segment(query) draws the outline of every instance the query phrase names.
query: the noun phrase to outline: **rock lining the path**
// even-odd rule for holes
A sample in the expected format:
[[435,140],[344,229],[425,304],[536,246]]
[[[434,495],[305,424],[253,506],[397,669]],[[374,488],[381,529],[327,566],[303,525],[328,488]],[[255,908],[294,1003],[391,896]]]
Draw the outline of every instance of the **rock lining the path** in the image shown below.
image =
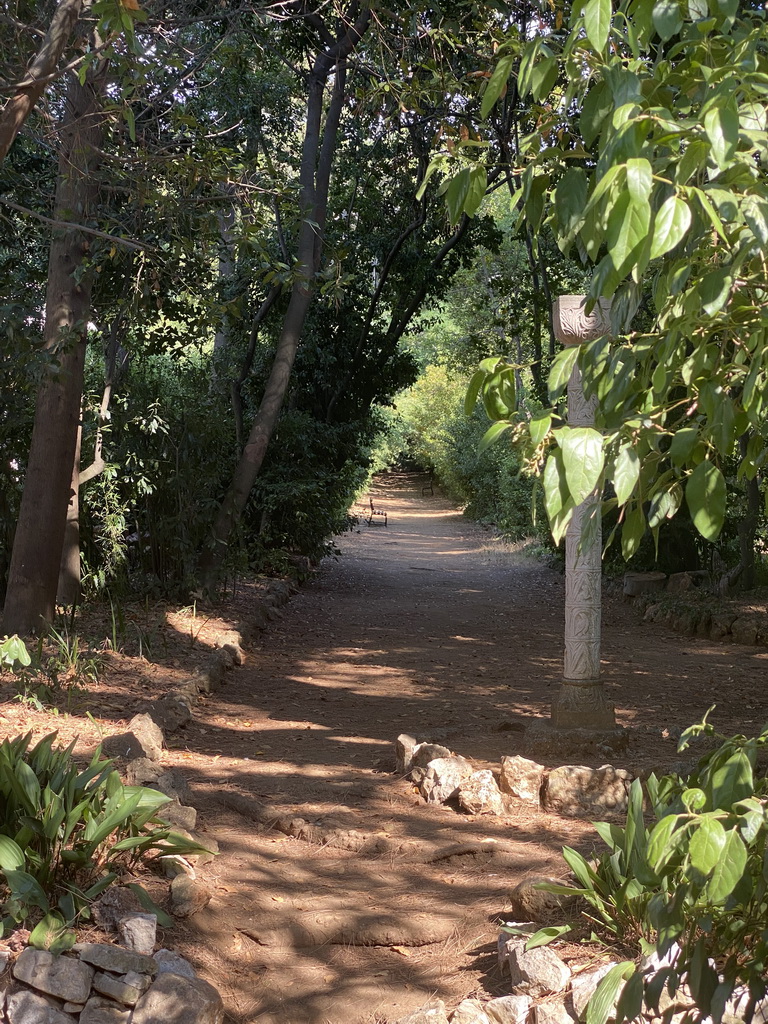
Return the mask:
[[[517,755],[503,757],[499,773],[487,769],[476,771],[470,761],[459,755],[444,756],[439,745],[426,743],[410,745],[412,737],[402,733],[394,743],[398,767],[408,763],[412,765],[409,776],[427,802],[433,804],[445,804],[457,798],[461,808],[468,814],[503,814],[513,802],[522,802],[549,812],[574,817],[621,813],[627,810],[629,787],[634,777],[630,771],[607,764],[595,769],[581,765],[566,765],[550,769],[530,759]],[[417,763],[420,750],[426,756],[436,749],[441,753],[423,767]]]
[[57,954],[28,947],[22,950],[4,979],[5,988],[0,987],[0,1023],[5,1024],[222,1024],[224,1013],[222,998],[214,987],[196,976],[183,976],[167,960],[162,963],[152,957],[127,948],[107,944],[79,943],[69,953]]

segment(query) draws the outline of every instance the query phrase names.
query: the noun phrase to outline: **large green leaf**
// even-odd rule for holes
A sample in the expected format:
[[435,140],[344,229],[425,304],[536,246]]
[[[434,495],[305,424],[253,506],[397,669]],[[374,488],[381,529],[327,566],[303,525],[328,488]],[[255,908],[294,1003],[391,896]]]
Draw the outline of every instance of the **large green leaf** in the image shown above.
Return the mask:
[[561,511],[566,501],[567,492],[563,459],[561,449],[557,448],[549,454],[543,474],[543,484],[545,508],[551,523]]
[[590,147],[599,134],[608,115],[613,109],[613,104],[609,89],[604,82],[600,82],[591,88],[583,102],[580,115],[580,127],[585,144]]
[[25,862],[25,857],[24,853],[17,843],[12,839],[4,835],[0,835],[0,868],[2,871],[23,869]]
[[584,10],[585,27],[588,40],[595,50],[600,54],[604,51],[610,31],[612,12],[611,0],[587,0]]
[[586,1024],[604,1024],[613,1014],[614,1007],[624,983],[634,974],[636,969],[633,962],[622,962],[614,965],[601,980],[594,994],[588,1003],[586,1015]]
[[574,367],[578,358],[579,346],[570,346],[561,350],[556,356],[551,368],[548,380],[548,388],[550,401],[554,402],[561,394],[567,385]]
[[503,434],[514,425],[506,421],[499,421],[492,424],[483,436],[478,446],[478,454],[481,454]]
[[620,195],[609,214],[606,236],[606,243],[617,273],[622,276],[629,271],[633,263],[638,260],[641,247],[647,242],[651,217],[651,207],[647,199],[641,200],[636,199],[627,191]]
[[515,55],[507,54],[500,58],[486,87],[481,106],[481,116],[484,120],[505,89],[508,79],[514,65]]
[[665,254],[681,242],[689,230],[691,223],[691,213],[687,204],[677,196],[670,196],[662,205],[656,214],[653,227],[653,234],[650,252],[650,259],[655,259]]
[[559,69],[557,58],[550,56],[537,63],[532,69],[530,78],[531,90],[534,100],[541,102],[548,98],[556,82]]
[[721,95],[708,109],[704,117],[704,127],[711,146],[712,154],[717,165],[721,168],[727,168],[732,161],[738,145],[739,137],[739,120],[738,111],[734,100]]
[[632,199],[639,203],[647,202],[650,198],[652,186],[652,168],[648,158],[629,158],[626,163],[626,170],[627,186]]
[[682,26],[683,22],[680,12],[680,6],[678,0],[657,0],[653,10],[653,24],[661,39],[666,42],[679,31]]
[[720,809],[730,811],[734,804],[750,797],[754,791],[754,781],[752,764],[744,750],[738,750],[721,766],[713,773],[710,784],[707,788],[710,789],[713,809]]
[[563,454],[563,461],[568,489],[575,504],[580,504],[595,490],[600,479],[604,465],[603,439],[598,431],[590,427],[568,427],[559,432],[558,438]]
[[613,484],[619,505],[623,505],[631,496],[639,478],[641,465],[636,449],[629,444],[621,448],[616,459],[613,477]]
[[691,837],[689,845],[689,852],[691,865],[704,876],[708,876],[722,856],[726,841],[726,832],[723,826],[717,819],[705,816],[701,818],[698,826]]
[[726,503],[726,483],[721,470],[706,459],[697,466],[686,482],[685,497],[694,524],[701,535],[710,542],[716,540],[722,528],[725,517]]
[[705,888],[705,895],[712,903],[721,903],[732,893],[741,879],[747,864],[747,850],[737,830],[733,829],[727,833],[727,838],[720,857]]
[[622,528],[621,538],[622,556],[628,562],[637,551],[645,534],[646,522],[642,506],[638,502],[626,514]]

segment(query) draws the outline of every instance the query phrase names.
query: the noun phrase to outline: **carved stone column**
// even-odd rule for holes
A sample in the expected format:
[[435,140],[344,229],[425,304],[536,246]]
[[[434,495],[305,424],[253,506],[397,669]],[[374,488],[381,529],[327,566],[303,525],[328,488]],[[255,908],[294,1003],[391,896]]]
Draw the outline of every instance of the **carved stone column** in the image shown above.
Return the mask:
[[[552,705],[552,724],[559,729],[611,730],[615,728],[615,715],[600,678],[602,539],[600,508],[601,494],[595,491],[574,510],[565,538],[566,575],[564,672],[562,686]],[[585,295],[566,295],[556,299],[552,307],[556,338],[564,345],[578,345],[608,333],[610,329],[610,303],[603,299],[588,316],[584,309]],[[575,427],[595,426],[596,399],[586,399],[583,391],[580,370],[575,366],[568,383],[568,424]]]

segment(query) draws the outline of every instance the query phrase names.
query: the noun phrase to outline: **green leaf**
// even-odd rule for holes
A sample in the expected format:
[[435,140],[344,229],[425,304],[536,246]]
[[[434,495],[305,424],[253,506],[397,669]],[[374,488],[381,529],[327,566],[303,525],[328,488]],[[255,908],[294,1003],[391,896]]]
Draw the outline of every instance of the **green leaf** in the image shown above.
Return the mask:
[[683,22],[677,0],[657,0],[653,9],[653,24],[658,34],[664,42],[668,41],[681,29]]
[[646,524],[642,506],[638,503],[626,515],[622,528],[621,540],[622,556],[628,562],[637,551],[645,534]]
[[525,950],[528,951],[535,948],[546,945],[563,935],[568,934],[572,929],[572,925],[567,925],[550,926],[542,928],[529,937],[525,944]]
[[704,275],[699,283],[698,288],[702,306],[705,313],[711,316],[722,310],[728,301],[733,284],[733,279],[727,268],[719,268]]
[[568,346],[557,353],[550,370],[548,381],[548,389],[550,401],[555,402],[566,387],[578,358],[579,346]]
[[682,841],[686,834],[685,828],[681,828],[681,818],[676,815],[667,815],[656,824],[651,831],[647,847],[648,864],[657,875],[661,875],[669,862],[678,852]]
[[706,459],[698,465],[686,481],[685,498],[694,524],[701,535],[706,539],[712,541],[716,540],[722,528],[725,517],[726,503],[726,483],[721,470]]
[[514,54],[508,54],[500,58],[491,76],[484,93],[481,106],[481,118],[485,119],[505,89],[516,58]]
[[33,948],[59,953],[71,948],[76,941],[77,937],[74,930],[68,930],[62,917],[57,912],[53,911],[46,914],[29,935],[29,943]]
[[464,401],[464,411],[466,416],[471,416],[475,407],[480,390],[487,376],[486,372],[479,368],[473,375],[470,381]]
[[25,864],[25,856],[22,850],[14,840],[4,835],[0,835],[0,867],[3,871],[23,869]]
[[580,127],[585,146],[591,146],[598,136],[609,113],[614,109],[611,95],[607,85],[601,81],[590,89],[582,105],[580,116]]
[[675,247],[683,240],[691,225],[691,213],[689,208],[683,200],[676,196],[670,196],[662,205],[658,211],[654,220],[653,233],[650,255],[651,260],[658,258]]
[[735,102],[731,99],[718,98],[707,111],[704,117],[704,127],[711,146],[713,156],[717,165],[722,169],[728,167],[732,161],[735,154],[739,139],[739,117]]
[[719,768],[714,772],[710,783],[713,809],[720,809],[730,811],[735,803],[749,798],[754,793],[754,781],[752,765],[748,756],[743,750],[738,750]]
[[507,421],[498,421],[493,423],[483,436],[478,446],[478,454],[481,454],[504,433],[514,425]]
[[529,422],[529,428],[531,439],[534,445],[538,446],[543,441],[550,429],[552,421],[552,416],[548,413],[538,413],[533,416]]
[[714,903],[721,903],[732,893],[741,879],[747,864],[747,850],[737,831],[733,829],[727,833],[727,838],[720,857],[705,888],[704,893],[709,900]]
[[628,190],[620,195],[609,214],[606,235],[606,243],[617,273],[623,277],[639,259],[641,249],[648,237],[651,217],[651,210],[649,200],[636,200]]
[[744,217],[750,229],[762,246],[768,246],[768,202],[753,195],[748,195],[743,198],[741,206]]
[[586,1024],[605,1024],[613,1012],[619,993],[624,983],[634,974],[636,969],[633,962],[622,962],[614,965],[600,981],[594,994],[588,1003],[586,1015]]
[[690,839],[689,850],[691,865],[704,876],[708,876],[722,856],[726,841],[726,831],[719,821],[710,817],[703,817]]
[[478,211],[486,195],[487,183],[487,172],[485,166],[480,163],[475,163],[469,169],[469,185],[463,211],[469,217],[474,217]]
[[632,158],[626,161],[627,186],[632,199],[639,203],[647,202],[650,197],[652,186],[652,170],[650,162],[645,158]]
[[625,504],[631,497],[639,478],[641,465],[636,449],[629,444],[620,449],[615,465],[613,476],[613,484],[619,505]]
[[588,0],[584,9],[585,28],[589,42],[598,53],[603,53],[607,42],[610,30],[612,13],[611,0]]
[[604,465],[603,439],[600,433],[592,427],[578,427],[576,428],[563,428],[559,435],[558,439],[563,452],[563,460],[567,485],[574,503],[578,505],[592,493],[598,485]]
[[456,224],[464,211],[465,203],[469,194],[471,182],[469,168],[465,167],[451,179],[445,194],[446,207],[451,224]]
[[579,167],[567,170],[557,185],[554,194],[554,203],[555,217],[565,239],[570,239],[576,233],[583,222],[587,200],[588,184],[585,172]]
[[561,449],[557,448],[549,454],[545,467],[543,477],[544,499],[546,512],[551,523],[563,507],[567,494],[565,480],[565,473]]
[[699,436],[697,428],[683,427],[674,433],[669,450],[669,455],[670,459],[674,465],[681,467],[687,463],[691,456],[698,442]]
[[20,870],[8,870],[4,872],[8,886],[13,897],[22,903],[38,907],[46,913],[49,908],[49,903],[46,895],[36,878],[27,872]]
[[559,65],[556,57],[550,56],[539,62],[532,68],[530,79],[531,92],[535,101],[541,102],[549,96],[557,80]]

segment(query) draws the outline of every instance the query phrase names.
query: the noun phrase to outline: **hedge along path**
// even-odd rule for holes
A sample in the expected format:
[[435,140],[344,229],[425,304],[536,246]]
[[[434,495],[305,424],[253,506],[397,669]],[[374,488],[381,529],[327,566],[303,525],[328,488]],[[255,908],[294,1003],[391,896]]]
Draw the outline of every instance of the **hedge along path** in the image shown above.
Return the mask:
[[[338,540],[344,557],[330,561],[247,649],[246,665],[229,674],[224,689],[200,699],[188,728],[173,738],[164,759],[184,769],[194,791],[202,825],[218,842],[222,854],[205,870],[215,895],[208,907],[166,937],[222,992],[231,1021],[269,1024],[353,1024],[394,1020],[436,995],[452,1006],[471,993],[499,995],[507,991],[496,965],[497,922],[513,886],[530,873],[561,874],[560,848],[565,842],[588,852],[595,836],[590,824],[524,808],[507,815],[472,817],[424,803],[412,785],[394,774],[393,741],[403,730],[444,743],[482,768],[497,767],[503,754],[526,753],[548,766],[575,762],[571,751],[561,760],[524,749],[526,723],[547,713],[561,667],[563,590],[561,574],[501,543],[466,520],[438,494],[422,495],[420,478],[393,477],[376,484],[374,503],[388,512],[387,531],[366,526]],[[716,720],[725,732],[748,729],[747,714],[759,724],[767,710],[758,653],[685,639],[639,622],[635,611],[617,601],[604,612],[604,673],[623,725],[635,724],[633,740],[618,766],[637,771],[678,761],[674,741],[661,738],[661,727],[685,727],[720,694],[729,693],[730,704]],[[596,768],[608,758],[598,752],[582,762]]]

